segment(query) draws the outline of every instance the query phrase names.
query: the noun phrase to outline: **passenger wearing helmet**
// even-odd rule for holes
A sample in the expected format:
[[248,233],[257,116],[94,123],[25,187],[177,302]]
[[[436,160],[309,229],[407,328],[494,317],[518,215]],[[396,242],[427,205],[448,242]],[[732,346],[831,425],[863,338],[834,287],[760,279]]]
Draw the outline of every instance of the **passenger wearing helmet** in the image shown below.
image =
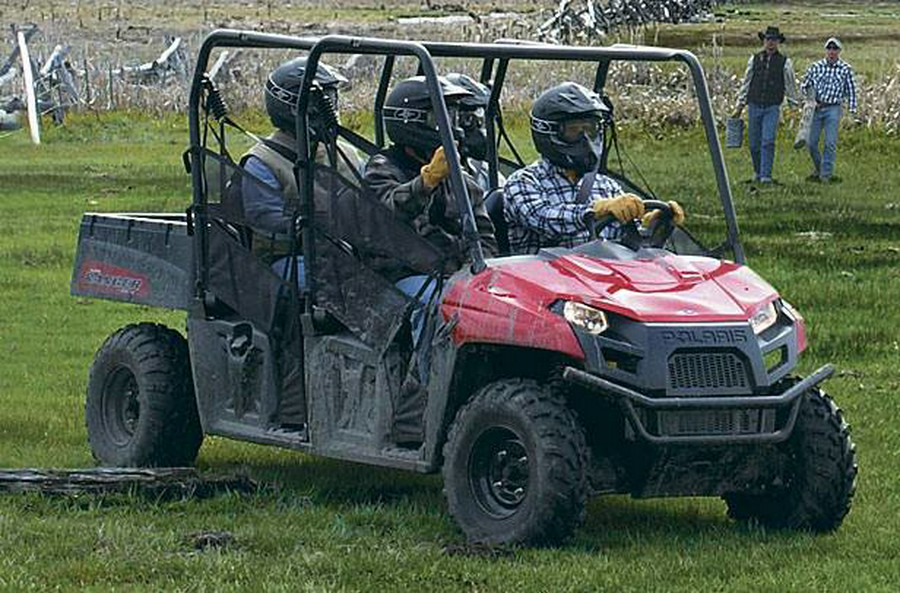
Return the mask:
[[[296,127],[296,110],[299,93],[306,70],[306,58],[296,58],[282,64],[270,74],[265,87],[266,110],[276,130],[266,138],[261,138],[240,160],[246,174],[241,184],[240,198],[245,221],[253,230],[251,251],[283,278],[288,279],[291,258],[290,229],[293,217],[299,206],[299,193],[293,169],[297,156]],[[336,132],[338,85],[347,80],[325,65],[319,64],[311,92],[307,121],[311,140],[317,143],[316,163],[334,168],[347,179],[359,179],[361,162],[353,147],[341,142],[337,143],[337,162],[332,162],[325,144],[334,142]],[[290,430],[305,426],[306,416],[303,382],[303,364],[301,359],[293,355],[289,347],[279,349],[278,365],[281,384],[277,414],[283,428]],[[296,260],[296,278],[301,287],[305,281],[302,256]],[[315,185],[316,199],[330,199],[327,188]]]
[[[538,161],[512,173],[505,184],[504,216],[508,224],[510,249],[513,254],[536,253],[540,248],[557,246],[572,247],[590,240],[589,215],[599,220],[611,215],[622,223],[644,216],[644,207],[640,198],[624,191],[618,182],[599,171],[603,155],[605,130],[611,119],[611,111],[598,94],[574,82],[567,82],[544,91],[534,103],[531,113],[531,128],[533,141],[541,157]],[[678,203],[671,203],[676,224],[683,222],[684,215]],[[604,231],[608,238],[618,230],[612,225]]]
[[[448,180],[449,170],[424,77],[417,76],[400,81],[388,95],[383,110],[386,131],[392,143],[388,148],[372,156],[365,168],[364,180],[374,196],[393,210],[402,219],[408,222],[416,231],[443,252],[448,260],[447,273],[454,271],[462,266],[468,255],[462,247],[460,217],[455,198],[451,193]],[[464,173],[466,183],[482,245],[488,258],[497,254],[492,224],[484,208],[482,191],[470,176]],[[470,96],[469,92],[440,77],[439,83],[454,126],[460,100]]]
[[[450,172],[424,77],[418,76],[401,81],[387,96],[383,110],[386,131],[392,143],[388,148],[372,156],[365,169],[364,179],[373,196],[392,209],[399,218],[409,223],[415,231],[439,249],[446,259],[443,273],[450,274],[462,267],[469,255],[463,247],[461,222],[456,200],[450,190],[448,176]],[[421,387],[428,377],[429,354],[425,308],[413,309],[410,317],[414,355],[400,390],[395,408],[392,436],[395,442],[414,446],[422,442],[425,392]],[[469,174],[463,173],[482,247],[488,258],[498,253],[493,226],[484,206],[482,191]],[[428,275],[411,275],[408,269],[383,270],[403,292],[419,299],[427,308],[433,301],[437,287]],[[451,124],[456,126],[456,114],[460,100],[470,96],[469,92],[440,77],[439,82],[444,99],[451,114]]]
[[[458,123],[463,134],[463,138],[460,144],[460,152],[463,159],[463,164],[485,193],[491,189],[486,159],[488,152],[488,141],[485,126],[485,115],[490,97],[490,91],[489,87],[464,74],[458,73],[450,73],[445,76],[451,83],[470,92],[471,96],[462,98],[459,103]],[[498,182],[501,187],[505,182],[505,178],[498,172]]]
[[[265,106],[270,119],[276,130],[269,136],[260,140],[241,159],[242,167],[272,190],[246,179],[242,184],[242,199],[245,219],[254,231],[252,250],[261,258],[273,264],[273,268],[283,275],[290,247],[288,239],[292,213],[297,209],[299,194],[293,169],[296,158],[297,143],[295,137],[297,99],[306,69],[306,58],[300,57],[283,63],[270,74],[265,87]],[[331,141],[336,133],[338,88],[346,79],[327,65],[318,64],[308,110],[308,123],[311,139],[318,142],[316,162],[334,168],[347,179],[357,179],[363,166],[354,148],[338,140],[336,162],[330,163],[325,143]],[[302,280],[302,272],[297,276]]]

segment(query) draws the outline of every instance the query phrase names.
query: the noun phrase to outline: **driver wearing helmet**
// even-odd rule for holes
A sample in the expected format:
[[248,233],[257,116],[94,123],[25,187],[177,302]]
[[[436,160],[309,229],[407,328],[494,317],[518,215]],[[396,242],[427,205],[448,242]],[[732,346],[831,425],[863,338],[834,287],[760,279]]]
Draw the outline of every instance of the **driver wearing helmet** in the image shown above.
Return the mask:
[[[485,115],[488,105],[491,91],[489,87],[464,74],[458,73],[448,73],[445,78],[455,85],[461,87],[470,92],[471,96],[462,98],[459,103],[458,124],[463,133],[463,138],[460,144],[460,153],[463,158],[463,163],[466,169],[485,193],[491,189],[486,159],[488,151],[488,141],[485,126]],[[505,178],[498,172],[498,182],[501,187],[505,182]]]
[[[640,198],[624,191],[617,181],[599,171],[602,162],[605,129],[611,122],[611,111],[598,94],[574,82],[567,82],[545,90],[534,103],[531,112],[531,128],[533,141],[541,159],[512,173],[505,184],[504,216],[508,224],[510,248],[513,254],[537,253],[540,248],[560,246],[571,247],[590,241],[590,219],[600,220],[610,216],[624,223],[644,216],[644,205]],[[678,203],[670,202],[675,224],[681,224],[685,216]],[[619,230],[612,225],[604,230],[605,237],[613,237]]]
[[[293,170],[297,145],[295,137],[297,100],[306,69],[307,58],[299,57],[283,63],[270,74],[265,87],[265,104],[267,113],[276,130],[268,137],[260,139],[241,159],[242,168],[263,183],[259,184],[245,178],[241,188],[242,202],[246,221],[254,231],[252,250],[259,257],[273,264],[273,269],[284,275],[290,250],[289,233],[293,213],[297,210],[299,198],[298,188]],[[359,178],[362,167],[361,160],[353,147],[341,141],[337,143],[337,162],[330,163],[325,143],[335,132],[332,128],[337,119],[338,86],[347,80],[325,64],[318,64],[308,110],[308,125],[311,140],[317,142],[316,163],[334,167],[343,176],[349,179]],[[300,272],[297,277],[302,281],[304,275]],[[317,187],[315,192],[326,191]],[[297,265],[302,269],[302,261]]]

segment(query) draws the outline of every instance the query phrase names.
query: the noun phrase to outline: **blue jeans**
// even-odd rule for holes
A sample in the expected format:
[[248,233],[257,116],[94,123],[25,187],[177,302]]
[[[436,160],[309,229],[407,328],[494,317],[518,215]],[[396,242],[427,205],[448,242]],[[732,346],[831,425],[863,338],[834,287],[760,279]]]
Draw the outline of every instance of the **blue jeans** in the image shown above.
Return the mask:
[[[821,179],[828,179],[833,175],[836,157],[836,150],[838,135],[838,127],[842,112],[842,106],[838,104],[819,107],[815,110],[809,133],[808,149],[816,172]],[[819,149],[820,135],[824,129],[824,143],[822,153]]]
[[777,128],[780,116],[780,105],[765,106],[751,103],[748,107],[748,129],[749,147],[754,170],[755,179],[761,181],[771,181],[774,157]]
[[[286,257],[275,261],[271,266],[271,268],[279,277],[285,281],[289,280],[290,269],[289,268],[291,257]],[[304,261],[302,256],[297,256],[296,260],[297,282],[298,288],[302,289],[305,288],[305,268]]]

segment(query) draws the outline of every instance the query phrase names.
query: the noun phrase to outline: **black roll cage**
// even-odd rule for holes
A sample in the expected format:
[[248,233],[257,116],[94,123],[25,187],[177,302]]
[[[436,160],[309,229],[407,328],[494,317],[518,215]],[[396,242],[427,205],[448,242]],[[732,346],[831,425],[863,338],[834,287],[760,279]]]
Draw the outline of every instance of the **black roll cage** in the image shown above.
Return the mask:
[[[740,239],[735,209],[703,69],[695,55],[685,50],[619,44],[606,47],[561,46],[518,40],[500,40],[495,43],[418,42],[332,35],[319,38],[301,37],[224,29],[209,33],[200,48],[191,86],[188,111],[191,157],[196,164],[203,158],[201,103],[207,78],[206,71],[212,51],[216,48],[294,49],[308,52],[308,67],[298,99],[298,113],[305,113],[318,61],[323,53],[385,55],[374,106],[376,148],[384,147],[383,107],[397,55],[418,57],[420,73],[424,75],[437,117],[439,133],[449,161],[451,190],[456,197],[462,217],[463,236],[471,258],[473,274],[482,271],[486,266],[457,151],[447,149],[454,144],[450,121],[437,79],[433,58],[468,58],[482,60],[480,78],[483,83],[490,83],[491,93],[485,117],[488,140],[489,179],[494,187],[498,181],[498,136],[503,134],[499,98],[510,60],[543,60],[597,62],[594,90],[602,93],[611,63],[616,61],[683,62],[690,72],[711,157],[727,231],[726,241],[716,250],[732,252],[737,263],[747,263]],[[198,296],[202,296],[208,280],[206,200],[203,184],[203,166],[192,166],[192,204],[189,210],[190,227],[195,235],[195,265]],[[301,219],[311,221],[313,176],[306,118],[297,117],[298,159],[295,170],[301,195]],[[304,257],[314,258],[311,224],[302,224]],[[314,290],[312,283],[306,283],[307,297]]]

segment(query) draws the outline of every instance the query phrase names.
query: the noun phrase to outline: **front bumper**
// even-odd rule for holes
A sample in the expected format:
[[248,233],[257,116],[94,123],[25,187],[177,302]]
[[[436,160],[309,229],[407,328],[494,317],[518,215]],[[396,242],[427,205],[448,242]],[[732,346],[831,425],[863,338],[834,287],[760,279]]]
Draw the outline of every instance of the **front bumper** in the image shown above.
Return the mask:
[[[802,394],[833,375],[834,369],[830,364],[822,367],[807,377],[795,383],[779,395],[691,397],[649,397],[631,389],[584,371],[570,367],[565,368],[563,375],[565,380],[586,388],[602,396],[616,400],[623,410],[626,420],[637,437],[650,443],[659,445],[682,444],[706,445],[721,444],[778,443],[790,437],[797,418]],[[648,426],[648,418],[652,415],[659,418],[666,414],[677,419],[678,415],[705,412],[712,414],[733,412],[742,413],[751,411],[760,411],[754,426],[735,427],[723,426],[721,422],[712,430],[697,429],[695,433],[663,434],[657,421],[656,435]]]

